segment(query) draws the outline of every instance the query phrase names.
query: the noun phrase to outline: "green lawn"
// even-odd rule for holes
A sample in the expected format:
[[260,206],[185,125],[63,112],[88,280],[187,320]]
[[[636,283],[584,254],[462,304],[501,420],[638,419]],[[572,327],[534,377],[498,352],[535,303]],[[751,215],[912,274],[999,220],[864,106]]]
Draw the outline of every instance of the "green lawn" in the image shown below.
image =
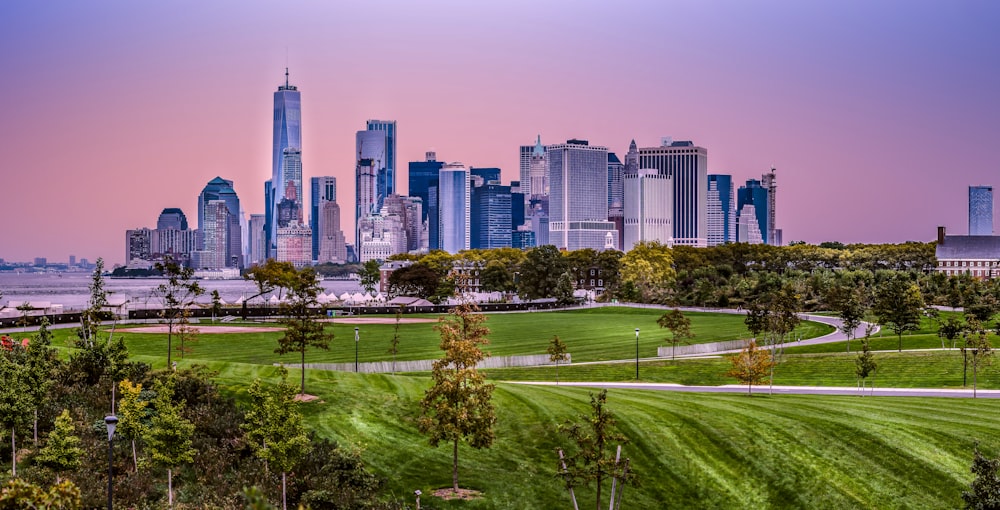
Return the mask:
[[[985,452],[994,456],[1000,447],[999,402],[993,400],[799,396],[756,396],[611,390],[607,402],[630,442],[624,449],[643,485],[625,490],[625,508],[953,508],[962,505],[959,494],[972,478],[969,471],[973,441],[979,440]],[[588,389],[563,387],[536,387],[499,383],[494,399],[499,412],[494,447],[480,451],[460,447],[460,484],[483,491],[484,498],[469,502],[445,502],[425,495],[450,483],[451,448],[432,449],[416,429],[417,403],[428,383],[427,378],[309,371],[308,390],[322,400],[303,405],[309,424],[321,434],[360,449],[364,460],[387,480],[389,490],[402,498],[421,488],[425,508],[534,509],[569,508],[569,499],[555,475],[555,448],[571,446],[555,430],[555,426],[588,411]],[[273,368],[235,363],[212,363],[222,387],[239,395],[253,377],[273,378]],[[579,490],[581,508],[593,508],[591,491]],[[146,360],[162,364],[162,360],[149,356]]]
[[[491,331],[489,351],[495,356],[544,354],[552,335],[558,335],[566,343],[574,361],[596,361],[635,357],[635,327],[640,329],[640,356],[655,358],[658,346],[665,345],[666,331],[658,327],[656,320],[664,311],[660,310],[614,307],[601,307],[571,311],[489,314],[487,324]],[[292,355],[280,356],[273,352],[282,333],[277,332],[237,334],[203,334],[190,346],[193,350],[187,357],[198,359],[259,364],[294,363],[299,360]],[[716,313],[687,313],[696,336],[691,342],[713,342],[748,337],[742,316]],[[434,359],[440,356],[438,333],[434,329],[434,323],[400,324],[400,360]],[[396,325],[361,324],[359,328],[358,356],[361,361],[388,360],[391,356],[387,353]],[[306,354],[307,362],[349,362],[354,360],[354,325],[335,322],[330,329],[336,335],[329,351],[311,350]],[[131,353],[157,354],[166,352],[166,335],[129,333],[121,328]],[[824,324],[804,322],[797,331],[806,339],[831,332],[833,328]]]

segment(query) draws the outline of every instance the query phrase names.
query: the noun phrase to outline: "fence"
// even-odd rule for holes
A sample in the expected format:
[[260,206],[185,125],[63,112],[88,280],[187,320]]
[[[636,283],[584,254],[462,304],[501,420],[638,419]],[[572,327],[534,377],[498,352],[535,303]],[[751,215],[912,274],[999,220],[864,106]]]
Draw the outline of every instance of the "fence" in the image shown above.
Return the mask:
[[676,351],[672,346],[658,347],[657,354],[660,357],[671,357],[672,355],[681,356],[716,353],[726,351],[742,349],[746,346],[748,340],[742,339],[741,340],[707,343],[688,345],[680,345],[676,346]]
[[[432,364],[437,360],[410,360],[408,361],[397,361],[393,370],[393,361],[367,362],[357,364],[357,371],[363,373],[417,372],[424,372],[432,370]],[[527,355],[523,356],[489,357],[477,364],[477,368],[481,369],[536,366],[556,364],[550,361],[548,355]],[[355,363],[306,363],[305,368],[312,369],[355,372]],[[567,353],[568,360],[559,364],[571,364],[571,356]]]

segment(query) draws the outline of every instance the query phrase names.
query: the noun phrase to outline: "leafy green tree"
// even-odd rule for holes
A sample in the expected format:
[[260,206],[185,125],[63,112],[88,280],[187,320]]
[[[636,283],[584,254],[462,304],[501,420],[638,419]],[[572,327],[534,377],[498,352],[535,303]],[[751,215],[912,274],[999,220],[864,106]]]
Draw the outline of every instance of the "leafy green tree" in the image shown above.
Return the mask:
[[119,420],[117,427],[117,433],[130,440],[135,472],[138,472],[138,462],[136,444],[137,440],[141,439],[147,432],[148,428],[145,424],[147,409],[149,402],[140,398],[142,384],[134,384],[126,378],[118,384],[121,396],[118,407],[117,416]]
[[762,350],[757,347],[756,340],[751,339],[745,348],[737,355],[731,358],[732,368],[726,375],[737,379],[740,383],[748,385],[748,395],[752,395],[752,386],[762,384],[764,380],[769,379],[774,363],[771,356],[766,350]]
[[48,329],[49,324],[46,317],[42,317],[38,332],[30,342],[26,351],[24,375],[27,379],[27,385],[33,409],[33,440],[36,445],[38,441],[38,410],[42,405],[53,383],[53,374],[57,361],[57,355],[55,349],[51,348],[51,340],[52,336]]
[[961,497],[965,504],[964,508],[978,510],[993,510],[1000,509],[1000,468],[1000,458],[991,459],[982,455],[977,441],[974,447],[973,462],[971,468],[974,478],[970,485],[969,490],[962,492]]
[[255,265],[245,272],[244,278],[254,282],[258,292],[243,301],[241,313],[242,319],[246,320],[248,316],[248,303],[253,300],[277,289],[279,293],[279,301],[284,289],[288,288],[291,276],[295,271],[294,265],[290,262],[279,262],[274,259],[268,259],[262,264]]
[[866,312],[864,304],[856,292],[849,292],[845,299],[835,305],[838,316],[841,320],[841,324],[839,328],[847,337],[847,351],[850,352],[850,342],[857,328],[861,325]]
[[153,387],[157,394],[153,402],[154,415],[151,420],[146,440],[152,460],[167,469],[168,479],[168,506],[173,508],[173,494],[172,473],[175,468],[193,462],[196,451],[192,446],[192,436],[196,427],[181,414],[186,404],[182,401],[175,404],[173,400],[175,377],[172,373],[166,382],[157,381]]
[[559,276],[554,293],[558,304],[562,306],[567,306],[575,304],[576,301],[573,295],[574,291],[573,278],[571,274],[567,271]]
[[211,295],[211,308],[213,316],[213,323],[215,322],[217,317],[221,314],[222,308],[221,301],[221,297],[218,290],[212,290]]
[[364,288],[367,293],[372,293],[379,283],[381,278],[380,267],[380,263],[376,260],[369,260],[363,264],[361,272],[359,273],[361,286]]
[[50,487],[48,491],[36,485],[21,479],[12,479],[0,487],[0,510],[22,510],[26,509],[41,510],[78,510],[83,508],[80,489],[68,480],[62,482]]
[[966,324],[961,320],[955,316],[949,316],[939,323],[937,334],[942,340],[942,348],[945,348],[945,339],[949,340],[952,344],[952,348],[954,348],[956,339],[962,335],[966,330]]
[[287,508],[287,489],[286,474],[310,449],[310,442],[305,430],[301,413],[298,409],[298,403],[295,399],[296,391],[295,386],[288,383],[287,370],[281,366],[278,371],[281,378],[279,384],[265,388],[257,378],[248,390],[251,400],[251,407],[247,410],[244,423],[241,427],[245,432],[247,443],[257,457],[266,462],[269,467],[281,473],[282,479],[282,509]]
[[979,321],[972,319],[970,322],[970,331],[967,336],[963,351],[971,355],[971,362],[973,369],[973,398],[977,397],[977,376],[979,367],[988,365],[992,362],[993,351],[988,338],[988,333]]
[[34,458],[35,463],[46,469],[50,470],[56,474],[56,484],[60,483],[62,473],[77,469],[81,464],[81,458],[84,450],[80,447],[81,440],[75,433],[73,422],[68,409],[64,409],[60,415],[56,418],[54,428],[49,434],[45,445]]
[[489,262],[481,272],[480,277],[481,287],[484,292],[494,292],[511,293],[516,291],[516,285],[514,281],[514,276],[511,270],[501,262],[493,260]]
[[671,336],[667,339],[672,347],[672,359],[675,359],[674,352],[678,343],[686,341],[694,336],[690,328],[691,324],[689,319],[678,309],[673,309],[662,314],[657,320],[659,326],[670,331]]
[[546,352],[549,354],[549,361],[556,363],[556,382],[558,386],[559,381],[558,370],[560,362],[568,360],[569,358],[567,354],[567,345],[560,339],[558,335],[553,335]]
[[34,407],[31,397],[31,391],[24,367],[13,358],[23,358],[23,353],[19,353],[20,349],[9,351],[0,350],[0,403],[0,424],[6,430],[10,431],[12,455],[11,473],[13,477],[17,477],[17,452],[16,429],[28,421]]
[[310,348],[329,349],[329,344],[334,334],[325,332],[323,323],[319,321],[313,310],[319,306],[317,298],[322,289],[312,268],[305,268],[296,272],[289,289],[289,301],[282,305],[283,314],[285,318],[280,321],[285,327],[284,335],[278,339],[278,348],[274,351],[279,354],[285,354],[291,352],[299,352],[301,359],[301,393],[305,394],[305,352]]
[[429,436],[430,446],[437,447],[441,441],[453,442],[453,462],[452,479],[454,492],[459,491],[458,472],[458,443],[464,439],[475,449],[490,447],[495,437],[493,428],[496,421],[495,407],[492,402],[492,396],[495,386],[485,382],[485,376],[477,370],[476,365],[488,356],[479,347],[489,343],[487,336],[490,330],[483,324],[486,318],[474,304],[468,303],[455,307],[449,315],[441,318],[436,328],[442,337],[440,347],[444,352],[443,357],[433,363],[432,370],[433,385],[426,391],[421,403],[421,415],[418,422],[420,431]]
[[152,293],[161,300],[163,308],[160,315],[168,327],[167,366],[171,366],[172,343],[174,328],[184,317],[185,311],[194,304],[197,297],[203,294],[204,290],[196,281],[192,281],[194,271],[190,268],[184,267],[169,258],[164,262],[155,264],[155,268],[162,273],[166,281],[157,286]]
[[905,332],[919,329],[921,313],[923,303],[918,286],[910,281],[906,274],[897,274],[885,281],[877,287],[875,305],[872,309],[880,324],[892,330],[898,336],[898,349],[901,353],[901,336]]
[[102,258],[97,258],[89,287],[90,293],[90,298],[88,302],[88,306],[81,314],[81,320],[80,337],[85,343],[90,344],[94,342],[102,321],[105,316],[108,303],[107,298],[107,292],[104,287],[104,279],[103,275],[104,267],[104,262]]
[[402,316],[405,305],[400,304],[397,308],[395,316],[395,322],[393,338],[390,343],[390,347],[388,351],[386,351],[392,355],[392,375],[395,375],[396,361],[396,357],[399,351],[400,340],[399,331]]
[[560,275],[566,272],[568,266],[566,261],[554,245],[545,245],[530,249],[520,267],[520,278],[518,284],[518,292],[523,299],[532,300],[547,298],[555,295],[555,292]]
[[388,277],[389,294],[393,296],[412,296],[430,300],[442,282],[443,275],[439,274],[429,265],[419,262],[411,265],[394,270]]
[[[864,396],[865,383],[868,377],[874,377],[877,370],[877,365],[870,347],[869,338],[867,334],[862,341],[862,350],[859,352],[855,361],[855,370],[859,383],[861,395]],[[871,388],[874,392],[874,381]]]
[[673,266],[672,249],[656,241],[647,241],[638,243],[621,258],[621,279],[638,290],[640,299],[644,302],[663,299],[666,293],[674,282],[676,277],[676,272]]
[[602,506],[602,485],[609,478],[620,481],[624,484],[637,485],[637,478],[623,468],[628,465],[628,460],[620,462],[613,451],[614,446],[628,444],[628,439],[616,429],[616,421],[612,413],[606,408],[607,392],[606,388],[597,395],[590,394],[591,414],[579,416],[584,422],[583,424],[567,421],[558,427],[559,432],[571,439],[576,444],[576,451],[565,458],[565,468],[562,472],[567,488],[571,489],[592,483],[596,484],[596,497],[595,510],[600,510]]
[[22,332],[24,332],[29,323],[28,316],[29,312],[33,310],[33,305],[29,302],[26,301],[16,307],[16,309],[21,312],[22,316],[18,323],[22,328]]

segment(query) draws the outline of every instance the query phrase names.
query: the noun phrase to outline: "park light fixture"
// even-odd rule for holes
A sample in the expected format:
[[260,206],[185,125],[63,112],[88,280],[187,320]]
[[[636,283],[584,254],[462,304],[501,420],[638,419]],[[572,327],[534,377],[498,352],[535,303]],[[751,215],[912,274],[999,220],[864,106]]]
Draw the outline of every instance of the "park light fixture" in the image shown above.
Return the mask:
[[636,381],[640,380],[639,379],[639,335],[640,329],[635,327],[636,349]]
[[354,330],[355,334],[355,372],[357,373],[359,370],[358,355],[359,333],[359,328],[355,326]]
[[108,438],[108,497],[107,506],[108,510],[112,510],[113,500],[113,438],[118,421],[118,418],[114,415],[109,415],[105,417],[105,421]]

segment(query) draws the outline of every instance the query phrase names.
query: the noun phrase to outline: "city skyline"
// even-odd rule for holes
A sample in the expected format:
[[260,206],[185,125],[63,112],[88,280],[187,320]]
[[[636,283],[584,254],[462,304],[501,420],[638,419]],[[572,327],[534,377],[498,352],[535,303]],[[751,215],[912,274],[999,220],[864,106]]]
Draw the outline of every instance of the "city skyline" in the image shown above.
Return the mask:
[[[121,263],[123,230],[150,226],[160,211],[176,206],[195,218],[198,190],[217,174],[232,180],[247,215],[264,213],[263,182],[272,175],[272,96],[289,66],[292,84],[302,93],[302,180],[327,175],[353,183],[355,133],[367,119],[394,119],[400,124],[396,171],[433,149],[447,162],[463,161],[470,167],[501,167],[503,183],[519,179],[518,146],[580,138],[622,155],[633,138],[640,147],[657,147],[661,136],[693,141],[710,152],[707,173],[732,175],[736,184],[776,167],[781,185],[777,208],[784,241],[896,242],[933,239],[936,224],[961,233],[967,226],[967,190],[969,185],[994,185],[1000,154],[991,141],[1000,131],[1000,71],[987,63],[1000,60],[999,5],[971,1],[942,9],[934,2],[826,6],[728,2],[709,5],[649,2],[580,5],[505,2],[501,4],[408,3],[303,5],[296,24],[274,25],[283,8],[264,4],[214,4],[189,10],[157,5],[58,3],[47,8],[23,1],[0,5],[0,39],[7,48],[0,63],[23,80],[7,79],[0,87],[5,221],[0,223],[0,259],[13,260],[86,258]],[[377,41],[357,45],[367,34],[358,16],[378,17],[386,30]],[[405,193],[406,174],[396,173],[397,190]],[[351,209],[351,196],[340,196],[342,211]],[[353,218],[344,214],[343,231],[353,230]]]

